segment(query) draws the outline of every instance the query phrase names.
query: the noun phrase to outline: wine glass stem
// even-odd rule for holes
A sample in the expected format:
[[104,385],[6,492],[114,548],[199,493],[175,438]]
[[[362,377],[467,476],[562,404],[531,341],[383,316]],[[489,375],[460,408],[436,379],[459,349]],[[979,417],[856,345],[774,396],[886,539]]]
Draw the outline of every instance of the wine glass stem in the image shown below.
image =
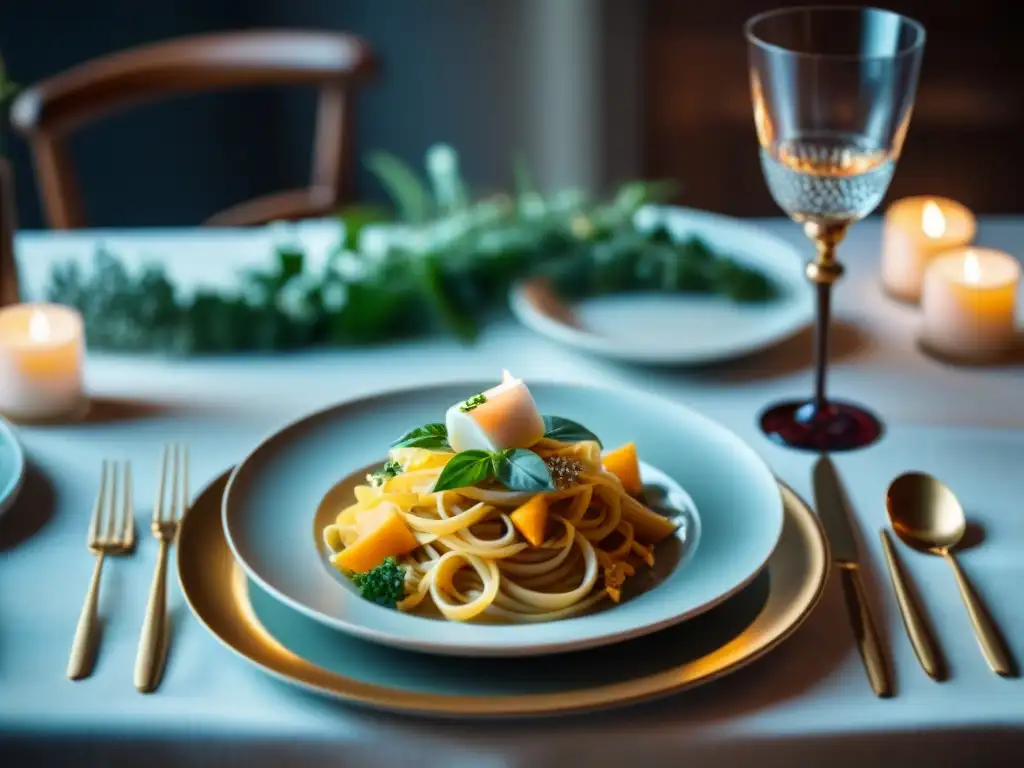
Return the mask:
[[817,251],[816,258],[807,265],[806,272],[807,278],[817,286],[817,313],[815,327],[814,361],[815,367],[815,380],[813,410],[815,415],[822,413],[828,406],[826,392],[832,285],[842,276],[844,268],[836,259],[836,248],[845,236],[848,226],[847,222],[809,221],[804,224],[804,232],[815,244]]
[[817,314],[815,330],[814,358],[815,372],[814,401],[814,413],[822,413],[827,407],[826,387],[831,303],[832,283],[817,283]]

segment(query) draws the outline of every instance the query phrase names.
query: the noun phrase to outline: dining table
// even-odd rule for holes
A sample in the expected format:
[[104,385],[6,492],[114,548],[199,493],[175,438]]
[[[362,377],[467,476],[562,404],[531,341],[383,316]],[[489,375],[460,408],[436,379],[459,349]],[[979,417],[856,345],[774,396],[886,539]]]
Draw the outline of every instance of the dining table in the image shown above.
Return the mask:
[[[507,317],[490,322],[473,344],[440,335],[376,345],[291,352],[181,358],[89,351],[84,374],[92,411],[80,422],[16,428],[30,466],[20,498],[0,520],[0,765],[264,766],[317,764],[353,766],[786,766],[1017,765],[1024,753],[1024,678],[996,676],[985,663],[947,564],[897,543],[901,561],[920,596],[950,670],[947,681],[935,682],[924,673],[911,648],[886,568],[878,530],[887,524],[885,492],[892,479],[909,469],[930,472],[950,485],[962,502],[971,525],[959,558],[1019,662],[1024,652],[1024,359],[962,367],[931,357],[918,347],[919,308],[888,299],[879,283],[881,220],[873,217],[854,227],[839,252],[848,271],[836,287],[829,391],[870,406],[884,420],[884,438],[866,449],[832,455],[851,502],[868,597],[893,674],[894,696],[875,697],[858,654],[838,578],[830,578],[818,606],[791,638],[752,664],[712,683],[657,700],[603,711],[544,718],[440,719],[383,713],[315,696],[263,675],[217,642],[191,615],[172,573],[169,583],[170,649],[162,685],[150,695],[136,692],[131,675],[158,547],[147,531],[162,445],[171,440],[189,444],[193,493],[243,459],[262,438],[305,413],[365,395],[441,381],[497,379],[504,367],[527,381],[557,381],[645,391],[697,410],[737,433],[801,496],[812,501],[811,470],[817,456],[774,444],[759,431],[758,414],[768,402],[811,393],[811,329],[768,349],[730,362],[700,367],[638,366],[592,356],[539,336]],[[63,259],[88,260],[99,245],[134,261],[159,260],[180,285],[229,284],[238,270],[267,258],[281,229],[272,226],[241,230],[192,228],[18,232],[15,247],[24,298],[42,298],[51,265]],[[133,461],[139,539],[135,554],[108,562],[100,603],[102,645],[93,676],[73,683],[64,675],[69,649],[94,562],[84,544],[102,459]],[[982,216],[976,242],[1024,255],[1024,217]],[[326,258],[341,237],[339,222],[300,222],[289,229],[314,264]],[[753,222],[811,255],[812,248],[792,222],[768,218]]]

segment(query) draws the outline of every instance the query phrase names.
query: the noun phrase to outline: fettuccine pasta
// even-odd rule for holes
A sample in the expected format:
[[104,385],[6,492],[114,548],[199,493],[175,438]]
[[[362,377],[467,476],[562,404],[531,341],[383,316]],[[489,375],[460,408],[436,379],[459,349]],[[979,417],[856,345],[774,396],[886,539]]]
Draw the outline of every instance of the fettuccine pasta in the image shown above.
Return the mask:
[[430,603],[449,621],[468,621],[479,618],[510,622],[542,622],[578,615],[606,600],[619,601],[623,584],[638,568],[654,564],[654,545],[674,533],[675,523],[649,509],[623,486],[623,473],[610,460],[607,467],[597,441],[563,442],[545,437],[529,447],[551,472],[554,491],[511,491],[494,481],[435,491],[440,475],[456,453],[449,449],[394,447],[389,454],[389,477],[371,476],[355,490],[355,499],[323,532],[324,542],[333,553],[332,562],[345,573],[394,555],[404,574],[404,596],[394,604],[399,611],[413,611]]

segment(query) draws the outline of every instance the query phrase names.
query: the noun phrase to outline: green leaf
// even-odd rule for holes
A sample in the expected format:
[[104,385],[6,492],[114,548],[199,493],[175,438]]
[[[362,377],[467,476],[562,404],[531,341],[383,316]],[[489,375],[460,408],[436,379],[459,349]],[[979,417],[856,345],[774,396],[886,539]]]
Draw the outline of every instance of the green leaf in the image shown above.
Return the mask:
[[338,220],[343,224],[343,238],[340,246],[342,250],[358,250],[361,234],[366,227],[389,220],[391,217],[387,211],[377,206],[357,205],[342,209],[338,214]]
[[447,288],[444,274],[440,264],[441,259],[434,255],[425,255],[417,262],[425,296],[451,332],[464,341],[471,341],[475,339],[479,330],[474,319],[463,305],[453,299]]
[[543,416],[545,431],[544,438],[565,442],[577,442],[591,440],[597,442],[599,446],[603,446],[599,438],[592,432],[578,423],[571,420],[556,416]]
[[457,152],[448,144],[437,144],[430,147],[426,154],[426,164],[428,175],[433,191],[436,208],[448,215],[465,209],[468,204],[468,195],[459,170],[459,162]]
[[476,485],[494,477],[494,467],[491,453],[483,450],[470,450],[458,453],[445,465],[433,488],[434,492],[463,488]]
[[556,490],[549,468],[538,454],[526,449],[508,449],[493,455],[492,470],[500,482],[510,491],[535,491]]
[[302,273],[304,262],[304,252],[296,247],[288,246],[277,249],[278,268],[282,285]]
[[429,423],[409,431],[391,445],[394,447],[408,447],[450,450],[447,438],[447,432],[445,424],[439,423]]
[[679,185],[675,181],[667,180],[665,181],[633,181],[623,184],[619,189],[613,204],[620,212],[631,214],[645,205],[655,203],[668,201],[677,194]]
[[397,157],[387,152],[374,152],[369,155],[365,164],[371,172],[375,174],[395,205],[399,218],[409,223],[423,223],[430,218],[432,208],[430,195],[421,180],[409,166]]

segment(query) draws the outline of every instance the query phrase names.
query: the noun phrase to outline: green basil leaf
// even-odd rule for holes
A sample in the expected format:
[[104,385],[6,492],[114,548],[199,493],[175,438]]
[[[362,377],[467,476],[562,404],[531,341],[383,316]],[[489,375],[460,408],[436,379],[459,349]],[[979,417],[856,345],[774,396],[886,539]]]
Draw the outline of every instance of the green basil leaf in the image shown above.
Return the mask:
[[543,459],[537,453],[524,449],[514,449],[495,454],[494,467],[498,479],[508,490],[517,491],[552,491],[556,489],[550,471]]
[[542,416],[546,431],[543,437],[564,442],[577,442],[589,440],[597,442],[599,446],[603,447],[599,438],[592,432],[576,422],[557,416]]
[[435,484],[433,491],[452,490],[476,485],[492,477],[494,469],[491,453],[483,450],[471,450],[458,453],[446,464]]
[[438,449],[450,449],[447,437],[447,432],[445,424],[439,423],[430,423],[414,429],[408,432],[392,444],[392,447],[408,447]]

